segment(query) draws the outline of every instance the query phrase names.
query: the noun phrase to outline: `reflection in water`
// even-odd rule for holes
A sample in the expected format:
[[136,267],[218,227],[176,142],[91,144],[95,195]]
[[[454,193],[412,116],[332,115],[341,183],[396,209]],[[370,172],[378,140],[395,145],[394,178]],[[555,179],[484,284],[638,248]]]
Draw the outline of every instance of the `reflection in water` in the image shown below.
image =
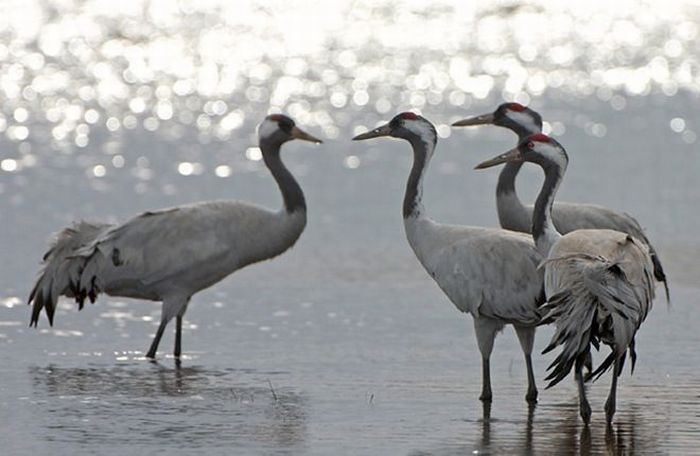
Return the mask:
[[[0,273],[3,373],[0,389],[0,422],[16,425],[11,441],[23,454],[28,441],[50,442],[57,455],[87,446],[85,453],[136,453],[135,448],[219,449],[247,453],[333,453],[317,449],[330,441],[365,454],[402,454],[421,447],[419,454],[511,454],[690,453],[700,434],[700,386],[697,382],[697,337],[698,206],[696,149],[699,123],[694,94],[700,93],[698,8],[690,2],[568,2],[433,2],[421,0],[340,0],[332,2],[192,1],[30,1],[0,2],[0,208],[3,257],[10,258]],[[355,396],[363,403],[365,384],[387,365],[403,380],[429,368],[442,386],[455,374],[442,363],[465,355],[445,340],[464,340],[463,327],[452,325],[452,310],[427,306],[436,293],[413,261],[393,212],[390,188],[404,185],[392,168],[406,164],[376,149],[359,150],[344,139],[401,109],[420,110],[437,122],[441,138],[449,136],[449,118],[478,112],[503,100],[531,101],[546,111],[552,133],[580,152],[567,187],[572,200],[601,203],[635,214],[662,243],[664,257],[693,288],[675,288],[673,313],[655,313],[641,341],[651,362],[636,380],[648,383],[620,387],[629,396],[611,428],[605,428],[601,400],[593,392],[594,423],[583,429],[573,395],[561,390],[547,394],[536,409],[527,410],[518,390],[487,409],[465,411],[460,401],[448,402],[449,392],[412,385],[391,402],[353,409]],[[26,333],[23,301],[44,237],[73,218],[118,218],[142,210],[231,195],[276,205],[259,183],[260,153],[254,146],[254,126],[268,110],[285,110],[301,124],[320,127],[336,148],[332,154],[289,156],[290,164],[303,168],[318,219],[292,257],[228,282],[208,296],[231,308],[223,315],[204,298],[194,315],[201,327],[196,336],[207,349],[233,339],[222,355],[208,351],[205,359],[250,359],[269,369],[297,362],[293,384],[305,394],[282,389],[273,374],[187,367],[179,371],[144,363],[115,366],[93,365],[145,329],[139,322],[158,315],[135,303],[110,301],[73,321],[80,339]],[[442,143],[437,173],[431,185],[436,218],[481,225],[497,224],[490,191],[464,166],[508,135],[494,128]],[[398,362],[407,347],[441,347],[432,354]],[[635,175],[637,186],[621,188],[611,175]],[[53,343],[48,358],[82,368],[46,367],[44,348]],[[11,404],[27,405],[22,416],[13,416]],[[95,346],[105,356],[76,355]],[[269,317],[280,301],[288,301],[279,316]],[[231,317],[238,338],[226,334]],[[72,312],[59,316],[66,331]],[[273,399],[267,377],[272,378],[278,400]],[[242,288],[241,279],[260,286]],[[420,406],[415,398],[433,394]],[[442,331],[422,331],[426,323]],[[278,274],[271,287],[269,268]],[[348,361],[333,371],[339,358]]]
[[[477,450],[480,453],[485,453],[487,454],[494,451],[491,439],[491,433],[492,427],[491,414],[492,404],[485,401],[482,405],[481,436],[480,444]],[[524,430],[521,434],[521,441],[517,443],[518,450],[523,454],[531,454],[533,441],[533,423],[537,404],[527,404],[527,417],[525,421],[525,425]],[[495,424],[497,428],[498,423]]]
[[577,406],[567,406],[563,404],[557,404],[553,407],[548,407],[547,413],[555,413],[556,419],[536,423],[534,427],[536,447],[542,449],[539,439],[553,437],[549,442],[554,453],[560,455],[579,454],[583,455],[594,454],[626,455],[641,454],[652,454],[657,452],[663,441],[663,426],[650,420],[643,422],[634,408],[628,408],[616,417],[612,425],[608,425],[600,410],[594,412],[590,426],[585,426],[580,419]]
[[259,381],[260,386],[239,385],[236,381],[242,373],[234,370],[212,371],[194,367],[168,369],[157,365],[144,367],[140,366],[64,368],[51,365],[47,367],[30,367],[29,373],[39,414],[39,418],[48,430],[43,437],[48,441],[58,441],[97,447],[110,444],[129,445],[153,444],[155,440],[163,448],[201,447],[205,442],[207,447],[267,447],[301,449],[305,445],[306,423],[305,398],[299,394],[283,389],[275,389],[274,395],[265,381]]
[[479,424],[480,434],[471,441],[464,439],[465,443],[412,452],[411,456],[466,454],[506,454],[529,455],[533,454],[580,455],[602,454],[615,455],[657,454],[669,432],[665,425],[652,419],[642,420],[639,412],[635,408],[624,410],[611,426],[607,425],[604,418],[594,419],[590,426],[583,425],[578,415],[578,408],[562,402],[548,405],[536,415],[537,404],[527,408],[527,417],[493,418],[491,404],[482,404],[482,417],[478,420]]

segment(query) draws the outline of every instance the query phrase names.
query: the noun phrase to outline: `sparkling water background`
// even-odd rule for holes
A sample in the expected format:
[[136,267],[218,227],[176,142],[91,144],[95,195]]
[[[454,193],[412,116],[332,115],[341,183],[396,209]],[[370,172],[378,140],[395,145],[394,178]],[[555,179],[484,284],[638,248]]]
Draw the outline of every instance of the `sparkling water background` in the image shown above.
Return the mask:
[[[0,1],[0,290],[0,441],[10,454],[170,453],[255,454],[583,454],[604,452],[628,454],[690,454],[700,442],[699,257],[700,198],[698,149],[700,74],[700,8],[692,2],[482,2],[343,1],[325,2],[17,1]],[[396,141],[351,142],[349,138],[406,109],[418,111],[435,123],[441,138],[425,183],[425,204],[432,217],[441,222],[496,226],[494,191],[497,171],[473,172],[473,165],[513,146],[514,135],[496,127],[450,130],[451,121],[490,111],[505,100],[528,103],[543,114],[546,130],[566,146],[572,160],[559,199],[602,204],[637,216],[660,253],[671,282],[672,306],[667,308],[662,296],[638,336],[639,362],[634,376],[623,375],[615,425],[605,429],[603,409],[609,378],[590,387],[594,416],[590,430],[580,426],[573,382],[542,391],[545,368],[553,357],[534,356],[541,399],[535,410],[526,406],[524,362],[511,329],[498,338],[492,359],[494,404],[484,411],[479,401],[480,361],[470,317],[458,313],[416,261],[404,237],[399,208],[411,159],[407,144]],[[27,329],[29,310],[24,304],[50,235],[75,219],[120,221],[145,210],[209,199],[236,198],[278,208],[281,199],[256,146],[255,126],[266,113],[286,111],[307,131],[326,140],[322,146],[289,143],[283,157],[304,188],[309,206],[309,225],[295,248],[274,261],[249,267],[195,297],[185,320],[183,369],[176,370],[169,356],[173,334],[166,333],[158,365],[142,361],[160,315],[159,304],[105,297],[78,313],[68,300],[59,307],[54,328]],[[525,168],[517,184],[525,200],[532,200],[542,180],[539,170]],[[551,331],[545,327],[537,334],[537,351],[545,346]]]

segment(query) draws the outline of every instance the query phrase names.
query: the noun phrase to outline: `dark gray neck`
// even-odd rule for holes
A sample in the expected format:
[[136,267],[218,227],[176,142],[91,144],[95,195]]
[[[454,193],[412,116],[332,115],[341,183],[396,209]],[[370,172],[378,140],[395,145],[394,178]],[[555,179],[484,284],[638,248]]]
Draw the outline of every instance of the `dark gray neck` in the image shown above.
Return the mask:
[[[515,180],[522,166],[523,162],[508,162],[505,165],[499,175],[497,186],[497,195],[510,194],[516,194],[515,184]],[[511,122],[506,127],[518,135],[518,143],[533,133],[537,133],[540,131],[529,131],[515,122]]]
[[413,165],[407,182],[403,205],[403,215],[404,219],[420,215],[423,209],[422,202],[422,182],[423,176],[428,164],[431,153],[435,146],[435,143],[431,144],[427,144],[419,138],[411,138],[409,141],[413,147],[414,155]]
[[264,161],[278,185],[283,197],[285,209],[287,213],[292,213],[298,210],[306,211],[305,199],[301,188],[291,173],[285,166],[280,157],[280,153],[281,143],[269,141],[261,140],[260,145]]
[[515,122],[510,122],[506,127],[515,133],[518,137],[518,142],[520,142],[524,139],[530,135],[541,132],[541,127],[534,126],[536,129],[531,130]]
[[559,186],[563,177],[564,171],[560,166],[551,163],[541,164],[545,174],[545,179],[541,190],[536,200],[533,213],[533,219],[532,234],[539,251],[546,257],[551,247],[561,235],[557,231],[553,223],[552,216],[552,207]]
[[496,192],[497,196],[508,194],[516,194],[515,184],[515,180],[522,166],[523,162],[507,162],[504,166],[499,175]]

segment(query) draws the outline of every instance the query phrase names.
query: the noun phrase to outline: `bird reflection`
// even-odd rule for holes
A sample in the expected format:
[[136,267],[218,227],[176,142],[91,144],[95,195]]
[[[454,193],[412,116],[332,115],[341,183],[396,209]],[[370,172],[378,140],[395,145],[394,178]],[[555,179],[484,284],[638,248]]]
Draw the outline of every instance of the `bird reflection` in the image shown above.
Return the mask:
[[492,405],[491,402],[486,401],[482,401],[482,422],[481,444],[483,448],[487,448],[490,446],[491,434],[491,409]]
[[534,404],[529,407],[526,416],[517,416],[507,419],[507,410],[500,409],[497,402],[493,407],[495,412],[504,418],[492,418],[492,404],[483,403],[481,417],[476,423],[477,434],[470,439],[465,433],[455,436],[453,443],[445,442],[443,446],[413,452],[412,455],[492,454],[515,454],[530,455],[534,454],[579,455],[605,454],[612,455],[654,454],[658,452],[668,431],[651,420],[641,420],[642,415],[634,408],[621,411],[612,425],[608,425],[601,420],[593,420],[592,424],[587,426],[581,423],[578,416],[578,408],[574,405],[562,403],[539,405],[541,411],[536,414],[538,405]]
[[556,411],[559,419],[545,422],[535,430],[535,442],[538,436],[560,436],[551,441],[554,454],[569,455],[579,454],[583,455],[594,454],[627,455],[655,453],[660,447],[662,437],[666,431],[656,423],[646,423],[639,419],[639,412],[633,407],[618,415],[612,425],[605,423],[601,420],[594,420],[589,426],[578,422],[578,411],[576,406],[554,408],[547,412]]
[[[527,414],[524,431],[522,434],[523,438],[519,447],[526,455],[532,451],[533,443],[533,424],[537,403],[530,403],[528,406]],[[484,402],[482,406],[481,435],[481,448],[486,449],[491,448],[491,404]]]
[[[238,370],[216,371],[194,367],[172,369],[150,364],[145,368],[141,365],[77,368],[49,367],[30,367],[28,374],[38,404],[45,404],[41,418],[47,431],[42,438],[53,441],[76,442],[97,447],[106,444],[117,443],[124,444],[125,440],[141,443],[156,441],[165,448],[202,447],[227,447],[247,445],[300,450],[305,446],[307,421],[306,400],[304,396],[277,386],[273,395],[264,373]],[[244,378],[249,381],[241,385]]]

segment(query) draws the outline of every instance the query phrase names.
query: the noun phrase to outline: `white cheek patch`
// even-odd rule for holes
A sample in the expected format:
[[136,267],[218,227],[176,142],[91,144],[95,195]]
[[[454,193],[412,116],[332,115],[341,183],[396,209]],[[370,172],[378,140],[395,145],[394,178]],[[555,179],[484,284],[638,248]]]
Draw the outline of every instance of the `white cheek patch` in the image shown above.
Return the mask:
[[436,140],[435,132],[427,122],[422,120],[404,120],[403,124],[404,128],[409,130],[418,136],[427,144],[432,146]]
[[508,110],[506,112],[506,116],[513,121],[524,128],[528,131],[532,133],[537,133],[541,132],[541,130],[535,121],[532,116],[523,112]]
[[278,123],[271,120],[267,119],[262,122],[258,128],[258,134],[259,138],[267,138],[274,134],[279,128]]
[[567,158],[564,151],[559,147],[551,143],[537,142],[536,151],[558,165],[562,170],[566,169],[568,162]]

